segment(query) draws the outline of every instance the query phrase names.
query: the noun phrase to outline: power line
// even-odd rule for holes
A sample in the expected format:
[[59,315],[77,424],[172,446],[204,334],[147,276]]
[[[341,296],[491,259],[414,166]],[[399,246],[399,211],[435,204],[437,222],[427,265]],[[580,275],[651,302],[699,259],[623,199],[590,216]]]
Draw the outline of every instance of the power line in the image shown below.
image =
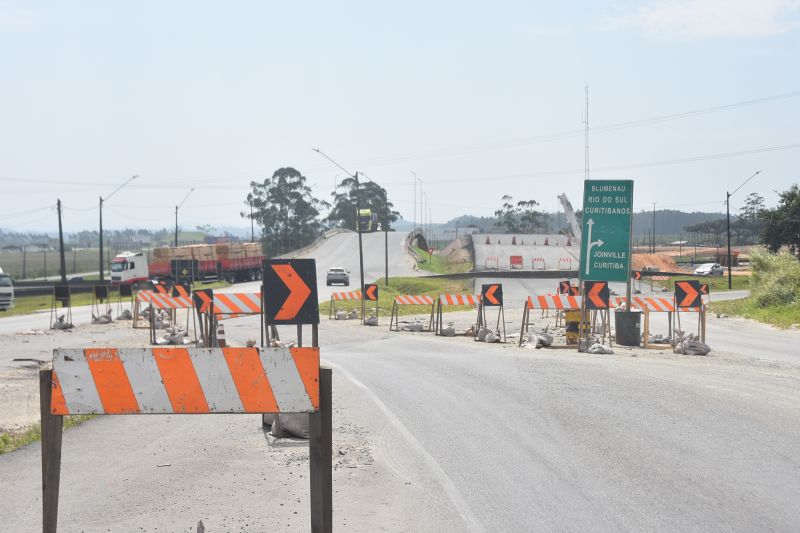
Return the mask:
[[[785,145],[765,147],[747,150],[702,155],[666,160],[618,165],[600,166],[594,167],[594,172],[603,172],[662,166],[741,156],[775,151],[779,151],[800,148],[800,143],[794,143]],[[431,178],[426,182],[435,183],[449,183],[493,180],[508,181],[569,175],[581,175],[586,170],[576,168],[502,175],[473,177],[439,178],[441,179]],[[384,185],[401,185],[405,182],[389,182]]]

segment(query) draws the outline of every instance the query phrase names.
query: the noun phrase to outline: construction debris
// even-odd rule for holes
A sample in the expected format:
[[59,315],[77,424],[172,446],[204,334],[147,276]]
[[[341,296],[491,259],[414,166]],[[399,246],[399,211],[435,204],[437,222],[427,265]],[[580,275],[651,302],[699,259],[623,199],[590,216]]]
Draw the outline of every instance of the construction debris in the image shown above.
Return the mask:
[[367,318],[365,319],[363,324],[366,326],[377,326],[378,324],[378,317],[373,314],[372,314]]
[[132,319],[132,315],[130,310],[126,309],[119,314],[119,315],[116,320],[130,320]]
[[448,322],[446,326],[441,329],[441,335],[447,337],[454,337],[456,334],[455,327],[453,322]]
[[110,310],[106,313],[98,316],[92,313],[92,324],[108,324],[113,322],[112,314]]
[[608,346],[605,346],[599,343],[594,343],[596,344],[591,345],[587,351],[587,353],[594,354],[615,354],[612,348]]
[[177,345],[181,346],[193,343],[188,337],[188,332],[178,327],[173,328],[166,328],[164,336],[156,340],[156,345]]
[[530,330],[526,338],[523,342],[523,347],[528,348],[534,348],[539,349],[543,347],[551,346],[553,342],[553,336],[545,329],[544,331]]
[[295,342],[293,341],[280,341],[276,339],[272,338],[270,342],[270,347],[275,348],[290,348],[295,346]]
[[490,331],[487,331],[484,338],[484,342],[489,343],[499,343],[500,341],[500,335],[499,331],[494,331],[488,330]]
[[673,352],[677,354],[688,355],[707,355],[712,350],[709,346],[700,340],[700,338],[691,333],[685,334],[687,333],[681,330],[675,330],[675,339]]
[[402,331],[417,332],[422,332],[425,328],[423,322],[418,319],[414,319],[413,321],[409,322],[405,322],[401,328]]
[[74,324],[65,321],[65,315],[61,315],[56,318],[56,322],[52,325],[52,329],[59,330],[68,330],[74,328]]

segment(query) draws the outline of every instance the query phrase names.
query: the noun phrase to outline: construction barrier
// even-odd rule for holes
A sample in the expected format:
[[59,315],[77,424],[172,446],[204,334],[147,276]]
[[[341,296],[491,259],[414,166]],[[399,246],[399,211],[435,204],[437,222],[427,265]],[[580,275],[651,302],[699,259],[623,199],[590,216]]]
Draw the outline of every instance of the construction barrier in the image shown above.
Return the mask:
[[430,314],[430,319],[427,326],[423,327],[423,331],[433,331],[435,307],[436,302],[433,297],[426,295],[398,295],[394,299],[390,321],[390,331],[400,331],[399,326],[399,307],[408,305],[425,306],[430,305],[431,309]]
[[543,313],[550,310],[557,310],[556,321],[556,326],[561,319],[563,311],[577,311],[581,309],[582,297],[568,294],[552,294],[550,295],[531,295],[527,298],[522,317],[519,341],[521,347],[525,334],[529,331],[531,310],[542,310]]
[[533,257],[531,261],[531,266],[533,270],[546,270],[546,263],[544,257]]
[[[329,310],[329,319],[335,318],[337,310],[337,302],[350,301],[362,301],[362,294],[360,290],[353,291],[335,292],[331,295]],[[360,314],[360,305],[359,307],[359,316]]]
[[487,256],[485,260],[485,268],[492,269],[497,269],[499,268],[499,264],[498,257],[494,256]]
[[558,261],[558,270],[574,270],[573,267],[573,259],[571,258],[560,258]]
[[524,267],[523,256],[519,255],[513,255],[509,257],[510,269],[523,269]]
[[214,413],[240,414],[247,413],[307,413],[311,415],[310,461],[312,531],[328,532],[332,530],[331,406],[330,369],[320,369],[318,347],[302,348],[231,348],[221,349],[199,348],[92,348],[54,351],[52,370],[40,370],[43,532],[56,533],[60,479],[63,415],[207,414]]
[[214,293],[213,300],[214,312],[218,320],[222,320],[261,313],[261,293]]
[[475,307],[479,305],[480,295],[466,294],[440,294],[437,299],[437,306],[434,325],[434,328],[436,335],[441,335],[443,324],[443,308],[449,306],[470,306]]
[[[672,338],[673,330],[673,318],[672,314],[677,311],[674,298],[662,297],[635,297],[630,298],[632,305],[628,305],[625,297],[618,297],[615,299],[617,309],[624,305],[629,309],[640,309],[643,313],[643,324],[642,339],[644,348],[649,348],[650,326],[650,313],[668,313],[668,336]],[[680,309],[683,311],[700,313],[704,316],[698,318],[704,322],[705,320],[705,307],[699,308],[695,307]],[[703,327],[702,336],[702,340],[705,341],[705,332]]]

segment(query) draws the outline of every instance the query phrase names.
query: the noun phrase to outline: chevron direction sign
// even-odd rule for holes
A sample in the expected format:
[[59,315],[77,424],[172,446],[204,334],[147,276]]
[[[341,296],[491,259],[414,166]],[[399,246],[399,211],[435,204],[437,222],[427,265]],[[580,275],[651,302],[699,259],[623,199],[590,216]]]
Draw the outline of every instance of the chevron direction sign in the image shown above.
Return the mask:
[[579,276],[581,280],[613,281],[624,282],[628,280],[630,269],[630,251],[633,187],[633,180],[585,180],[584,185],[584,193],[580,265]]
[[263,261],[263,291],[265,323],[278,325],[297,324],[319,324],[319,315],[316,278],[315,259],[273,259]]

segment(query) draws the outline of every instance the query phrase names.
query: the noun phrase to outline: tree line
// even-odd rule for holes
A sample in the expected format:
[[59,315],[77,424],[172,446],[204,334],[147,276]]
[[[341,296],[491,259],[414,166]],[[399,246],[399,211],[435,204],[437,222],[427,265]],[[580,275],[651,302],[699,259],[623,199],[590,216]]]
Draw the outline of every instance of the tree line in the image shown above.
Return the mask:
[[[352,177],[342,180],[331,194],[331,202],[315,197],[307,183],[307,178],[295,168],[287,167],[276,170],[272,176],[260,182],[252,182],[245,202],[250,210],[240,213],[243,218],[252,219],[259,226],[262,245],[268,256],[275,256],[309,245],[326,230],[336,227],[355,230],[357,205],[362,209],[370,209],[377,219],[379,231],[392,231],[391,224],[398,220],[400,215],[389,200],[385,189],[373,181],[361,182]],[[327,210],[327,215],[323,216],[323,210]]]

